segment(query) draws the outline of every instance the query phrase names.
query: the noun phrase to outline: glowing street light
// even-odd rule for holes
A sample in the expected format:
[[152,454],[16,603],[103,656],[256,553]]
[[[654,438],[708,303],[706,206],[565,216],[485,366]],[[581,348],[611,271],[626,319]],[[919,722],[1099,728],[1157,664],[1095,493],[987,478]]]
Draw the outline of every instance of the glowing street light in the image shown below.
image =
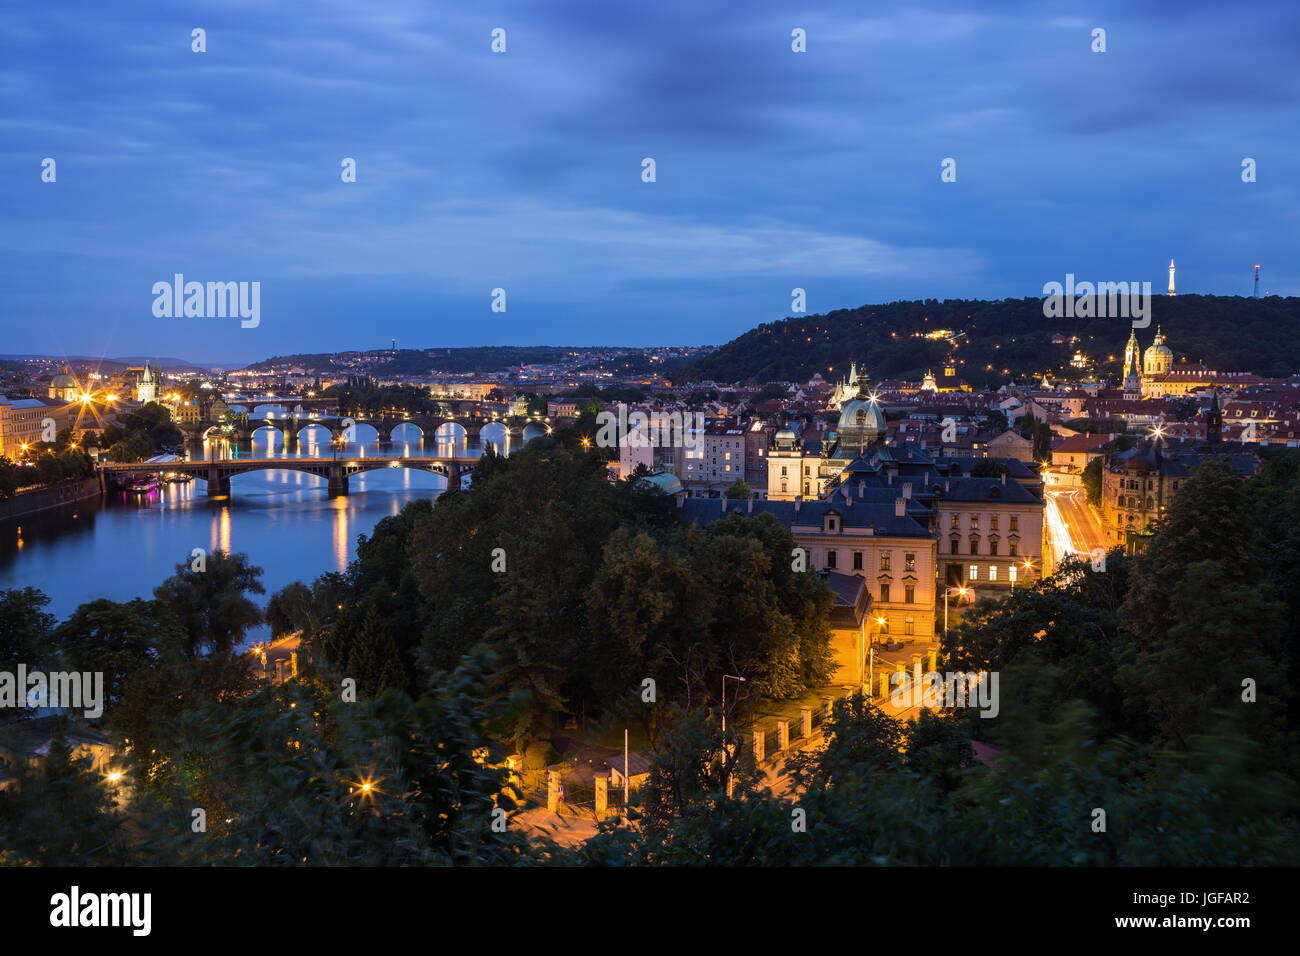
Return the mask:
[[945,588],[944,595],[944,634],[948,629],[948,600],[950,592],[956,592],[958,596],[964,598],[970,590],[964,586],[950,587]]

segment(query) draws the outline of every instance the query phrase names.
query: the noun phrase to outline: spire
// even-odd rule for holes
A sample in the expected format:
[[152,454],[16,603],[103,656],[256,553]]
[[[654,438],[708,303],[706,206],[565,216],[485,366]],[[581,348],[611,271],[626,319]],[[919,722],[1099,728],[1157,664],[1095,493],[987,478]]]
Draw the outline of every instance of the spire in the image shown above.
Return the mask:
[[1175,264],[1173,259],[1171,258],[1169,269],[1169,278],[1168,295],[1173,296],[1176,294],[1175,289]]

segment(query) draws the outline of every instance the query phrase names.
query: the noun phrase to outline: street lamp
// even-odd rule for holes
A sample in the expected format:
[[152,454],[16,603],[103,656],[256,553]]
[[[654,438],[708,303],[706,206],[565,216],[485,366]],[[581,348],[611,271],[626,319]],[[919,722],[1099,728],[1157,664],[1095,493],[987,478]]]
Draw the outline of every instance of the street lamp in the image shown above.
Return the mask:
[[746,678],[740,676],[724,674],[722,682],[722,729],[725,735],[726,725],[725,695],[726,679],[733,679],[739,682],[745,682]]
[[944,590],[944,632],[946,636],[948,628],[948,600],[950,592],[955,592],[961,597],[965,597],[969,590],[964,586],[953,587],[949,586]]

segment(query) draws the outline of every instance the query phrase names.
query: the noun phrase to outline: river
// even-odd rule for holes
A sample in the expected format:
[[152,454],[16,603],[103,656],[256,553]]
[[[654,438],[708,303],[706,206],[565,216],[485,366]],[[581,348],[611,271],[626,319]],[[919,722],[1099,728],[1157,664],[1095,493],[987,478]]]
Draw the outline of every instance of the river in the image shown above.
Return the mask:
[[[203,480],[165,485],[158,491],[140,495],[116,490],[101,497],[0,523],[0,589],[34,586],[51,598],[47,610],[62,620],[81,604],[101,597],[119,601],[152,596],[152,590],[197,548],[246,553],[262,570],[266,595],[254,596],[262,605],[272,592],[295,580],[309,582],[326,571],[343,571],[356,552],[357,538],[414,499],[435,497],[446,488],[445,478],[423,471],[383,468],[350,477],[350,494],[330,499],[324,478],[293,471],[260,471],[232,477],[230,499],[209,501]],[[400,426],[382,447],[373,428],[357,425],[357,439],[343,453],[349,456],[477,456],[482,449],[445,437],[425,442],[416,426]],[[330,457],[329,432],[314,426],[302,431],[297,452],[285,453],[279,433],[264,429],[254,434],[253,457]],[[484,429],[484,439],[505,443],[505,436]],[[265,628],[249,638],[265,637]]]

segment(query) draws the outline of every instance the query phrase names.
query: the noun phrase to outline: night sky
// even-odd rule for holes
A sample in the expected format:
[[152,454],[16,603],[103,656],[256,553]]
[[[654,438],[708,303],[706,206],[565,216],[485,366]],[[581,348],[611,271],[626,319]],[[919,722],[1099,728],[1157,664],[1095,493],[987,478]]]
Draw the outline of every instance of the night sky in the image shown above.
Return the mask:
[[[184,3],[77,1],[0,8],[0,299],[3,353],[174,356],[226,364],[300,351],[491,344],[711,344],[791,313],[791,289],[806,288],[809,313],[897,299],[1037,297],[1048,280],[1148,280],[1162,293],[1170,257],[1177,258],[1180,291],[1249,295],[1256,261],[1269,292],[1299,295],[1300,6],[1290,2],[933,3],[928,6],[714,0],[438,4],[420,0]],[[230,318],[155,318],[151,286],[180,272],[189,280],[261,282],[261,323],[253,330]],[[491,312],[491,289],[506,289],[507,312]],[[356,159],[357,183],[340,181],[343,158]],[[193,28],[206,29],[206,53],[191,51]],[[41,182],[43,158],[56,160],[56,183]],[[941,161],[956,159],[956,182],[941,182]],[[806,30],[807,53],[791,51],[793,29]],[[1257,161],[1257,182],[1242,182],[1243,158]],[[657,182],[642,182],[644,157],[655,159]],[[506,53],[491,52],[496,27],[506,30]],[[1096,27],[1105,28],[1106,53],[1091,51]]]

